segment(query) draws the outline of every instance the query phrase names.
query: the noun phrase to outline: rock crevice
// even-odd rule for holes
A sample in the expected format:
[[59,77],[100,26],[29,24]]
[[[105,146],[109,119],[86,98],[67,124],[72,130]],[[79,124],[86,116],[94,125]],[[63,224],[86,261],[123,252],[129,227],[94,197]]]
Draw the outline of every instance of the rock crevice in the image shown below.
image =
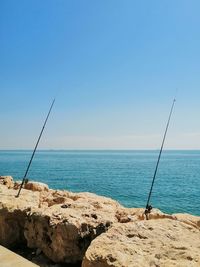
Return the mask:
[[22,245],[35,250],[38,254],[42,253],[50,260],[56,263],[74,264],[82,261],[82,267],[111,267],[174,266],[200,266],[200,217],[187,214],[177,214],[171,215],[163,213],[157,209],[153,209],[148,221],[145,220],[144,209],[136,208],[126,208],[122,206],[117,202],[111,199],[90,193],[74,193],[66,191],[56,190],[49,189],[47,185],[41,183],[29,182],[22,191],[19,198],[15,197],[20,183],[13,181],[12,177],[8,176],[0,176],[0,244],[10,248]]

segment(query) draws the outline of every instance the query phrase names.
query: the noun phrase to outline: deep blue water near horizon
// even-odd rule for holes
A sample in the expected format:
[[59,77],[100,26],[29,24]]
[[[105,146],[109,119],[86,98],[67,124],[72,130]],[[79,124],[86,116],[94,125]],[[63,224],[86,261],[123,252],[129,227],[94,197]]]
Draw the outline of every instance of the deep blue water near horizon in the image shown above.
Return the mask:
[[[123,205],[129,207],[145,207],[159,151],[143,151],[120,150],[106,151],[101,150],[93,151],[61,151],[43,151],[37,151],[28,175],[28,179],[47,183],[50,188],[70,190],[76,192],[86,191],[113,198],[118,201]],[[155,183],[151,200],[151,204],[165,212],[171,213],[184,212],[200,215],[200,151],[176,150],[172,151],[163,151]],[[0,150],[0,175],[12,175],[15,180],[21,180],[23,176],[30,158],[32,151],[24,150]]]

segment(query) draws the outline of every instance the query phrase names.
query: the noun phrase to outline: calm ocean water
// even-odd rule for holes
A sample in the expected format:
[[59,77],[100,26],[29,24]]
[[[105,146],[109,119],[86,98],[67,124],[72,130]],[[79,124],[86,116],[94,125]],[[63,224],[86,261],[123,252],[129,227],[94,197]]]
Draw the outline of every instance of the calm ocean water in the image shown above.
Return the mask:
[[[146,202],[158,154],[158,151],[37,151],[28,176],[32,180],[40,181],[48,184],[50,188],[60,189],[64,189],[78,192],[83,191],[93,192],[102,195],[110,197],[117,200],[126,207],[145,207]],[[164,151],[161,160],[151,200],[151,204],[165,212],[173,213],[180,212],[188,212],[196,215],[200,215],[200,151]],[[0,175],[12,175],[15,180],[20,180],[23,176],[32,152],[30,151],[0,151]]]

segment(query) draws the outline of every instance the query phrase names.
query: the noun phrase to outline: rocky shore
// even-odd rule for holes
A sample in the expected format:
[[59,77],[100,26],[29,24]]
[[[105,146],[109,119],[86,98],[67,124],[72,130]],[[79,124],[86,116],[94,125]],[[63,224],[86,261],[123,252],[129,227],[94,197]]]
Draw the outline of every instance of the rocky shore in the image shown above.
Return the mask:
[[28,182],[23,189],[19,198],[15,197],[20,184],[13,181],[12,177],[8,176],[0,176],[0,244],[21,254],[42,267],[53,266],[114,267],[146,267],[150,266],[155,267],[168,267],[172,266],[187,267],[189,266],[200,267],[200,217],[187,214],[165,214],[156,209],[152,210],[149,220],[145,220],[144,209],[136,208],[126,208],[122,206],[117,202],[111,199],[90,193],[74,193],[67,191],[55,190],[49,189],[47,185],[33,182]]

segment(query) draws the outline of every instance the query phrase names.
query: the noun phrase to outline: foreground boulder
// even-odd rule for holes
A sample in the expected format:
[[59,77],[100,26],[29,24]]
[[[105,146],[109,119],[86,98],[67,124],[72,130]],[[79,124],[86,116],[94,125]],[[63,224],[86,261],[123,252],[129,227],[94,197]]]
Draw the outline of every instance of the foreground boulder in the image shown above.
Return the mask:
[[46,206],[31,212],[26,220],[24,233],[26,238],[28,247],[33,248],[38,248],[50,259],[55,262],[75,263],[81,261],[86,251],[92,240],[102,233],[108,230],[110,226],[118,221],[116,217],[116,212],[120,205],[116,202],[110,199],[96,196],[96,195],[87,193],[83,194],[75,194],[67,192],[61,192],[57,191],[49,194],[49,198],[43,199],[43,206],[46,202]]
[[145,267],[150,266],[169,267],[173,266],[186,267],[192,266],[196,267],[200,266],[200,230],[185,223],[176,220],[164,219],[158,219],[156,220],[140,221],[133,223],[132,222],[124,224],[116,224],[105,233],[93,240],[84,257],[82,267]]
[[16,198],[17,191],[12,189],[8,189],[6,185],[0,185],[0,244],[9,248],[24,244],[26,241],[24,235],[24,227],[28,212],[33,208],[37,208],[39,204],[39,194],[36,192],[31,192],[24,189],[21,193],[21,197]]
[[0,244],[9,248],[13,247],[18,248],[24,246],[22,252],[27,249],[32,252],[27,257],[33,261],[46,258],[51,264],[42,264],[39,266],[54,266],[54,263],[77,263],[83,267],[145,267],[154,266],[167,267],[174,266],[185,267],[192,266],[196,267],[200,265],[199,257],[200,253],[200,217],[194,216],[187,214],[177,214],[171,215],[165,214],[157,209],[153,209],[147,222],[144,215],[144,209],[138,208],[125,208],[115,201],[109,198],[99,196],[89,193],[74,193],[67,191],[55,190],[49,189],[47,185],[34,182],[27,183],[21,192],[20,197],[16,197],[21,182],[14,183],[12,177],[5,176],[0,178]]
[[48,186],[31,182],[26,184],[21,192],[20,197],[16,198],[17,192],[19,186],[9,189],[3,182],[0,188],[0,244],[10,248],[25,244],[30,248],[40,251],[51,260],[55,262],[68,263],[75,263],[81,261],[86,251],[92,240],[105,231],[114,223],[119,222],[116,214],[118,210],[123,208],[120,204],[113,200],[108,198],[89,193],[73,193],[65,191],[53,190],[48,189]]

